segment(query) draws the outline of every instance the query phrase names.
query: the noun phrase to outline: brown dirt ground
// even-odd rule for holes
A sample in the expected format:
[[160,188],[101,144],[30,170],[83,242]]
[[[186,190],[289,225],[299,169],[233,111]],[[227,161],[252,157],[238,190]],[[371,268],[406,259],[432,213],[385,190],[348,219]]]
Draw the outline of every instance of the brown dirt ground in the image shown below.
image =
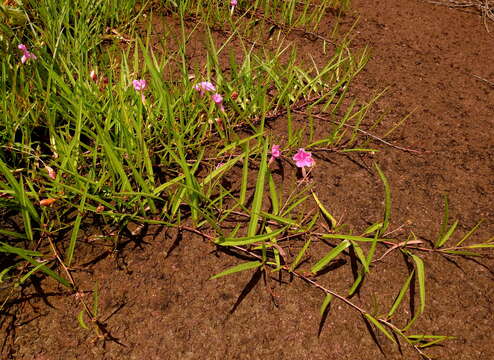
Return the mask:
[[[266,359],[414,359],[418,356],[404,345],[400,351],[380,334],[376,334],[382,350],[375,343],[361,318],[336,300],[319,336],[320,317],[318,310],[324,295],[302,282],[284,275],[281,283],[270,280],[267,287],[260,281],[237,307],[237,300],[248,285],[257,279],[250,272],[210,281],[208,277],[240,261],[235,257],[220,251],[200,237],[186,233],[179,239],[175,232],[154,230],[139,244],[130,242],[117,257],[105,256],[74,275],[83,289],[91,290],[97,280],[100,294],[100,312],[108,330],[121,344],[97,341],[93,332],[82,330],[75,319],[82,307],[74,295],[69,296],[49,281],[27,291],[20,300],[14,323],[3,349],[6,358],[33,359]],[[478,16],[420,1],[353,0],[354,14],[347,14],[343,20],[348,26],[360,15],[353,46],[370,45],[373,56],[367,67],[352,86],[355,97],[367,98],[386,87],[390,89],[371,112],[371,117],[386,114],[384,125],[392,126],[413,110],[413,115],[390,138],[394,144],[426,151],[417,155],[381,145],[382,151],[374,157],[330,155],[327,162],[319,161],[313,172],[315,187],[321,199],[336,214],[359,230],[379,218],[383,202],[382,184],[371,169],[376,158],[390,180],[393,194],[393,226],[414,231],[420,239],[435,239],[442,216],[442,196],[449,193],[451,216],[460,220],[460,232],[464,233],[483,217],[486,221],[475,239],[485,239],[494,233],[493,193],[494,171],[494,92],[492,86],[476,77],[494,80],[494,40],[487,32]],[[494,359],[492,327],[494,292],[492,285],[494,259],[487,257],[476,262],[465,259],[448,260],[439,256],[424,254],[427,276],[427,311],[414,327],[414,331],[457,336],[444,345],[431,349],[430,354],[445,359]],[[369,309],[376,300],[381,311],[388,309],[407,273],[399,254],[384,258],[354,301]],[[351,273],[349,266],[342,266],[317,279],[339,292],[349,288]],[[102,250],[81,251],[80,265],[93,260]],[[316,256],[324,250],[320,244],[310,251]],[[320,31],[331,27],[329,22],[321,25]],[[268,287],[276,294],[276,307]]]

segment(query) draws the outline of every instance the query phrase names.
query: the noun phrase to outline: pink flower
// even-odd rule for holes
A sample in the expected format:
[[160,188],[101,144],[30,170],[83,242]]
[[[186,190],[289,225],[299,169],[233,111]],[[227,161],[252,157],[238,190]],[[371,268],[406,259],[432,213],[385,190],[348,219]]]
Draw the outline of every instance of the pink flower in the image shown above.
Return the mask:
[[194,88],[195,90],[199,92],[200,96],[202,96],[207,92],[212,92],[216,91],[216,89],[214,85],[210,82],[208,81],[204,81],[206,82],[201,82],[195,85]]
[[271,157],[268,164],[271,164],[276,159],[280,157],[281,155],[280,145],[273,145],[271,149]]
[[237,5],[237,0],[231,0],[230,3],[231,6],[233,7]]
[[21,63],[24,64],[30,59],[36,60],[37,58],[36,56],[27,49],[26,45],[22,44],[19,44],[17,48],[23,52],[23,54],[21,58]]
[[139,79],[141,80],[133,80],[132,82],[135,90],[138,91],[144,91],[147,86],[147,81],[143,79]]
[[144,105],[146,101],[146,99],[143,91],[146,89],[147,85],[147,81],[143,79],[139,79],[141,80],[133,80],[132,85],[133,83],[134,88],[137,92],[141,92],[141,100]]
[[223,98],[220,94],[216,93],[212,95],[212,99],[220,110],[223,111],[225,111],[222,103],[223,102]]
[[273,145],[271,149],[271,154],[272,158],[279,158],[281,155],[280,145]]
[[300,148],[293,158],[297,167],[303,168],[307,166],[308,167],[312,167],[315,163],[315,162],[310,152],[306,152],[303,148]]

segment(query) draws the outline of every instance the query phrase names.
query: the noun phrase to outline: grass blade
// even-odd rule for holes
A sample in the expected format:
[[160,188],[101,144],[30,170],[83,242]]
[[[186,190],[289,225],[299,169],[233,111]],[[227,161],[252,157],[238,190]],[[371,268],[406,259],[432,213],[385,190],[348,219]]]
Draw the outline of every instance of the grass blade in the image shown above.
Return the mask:
[[292,264],[291,263],[289,271],[292,272],[294,271],[300,262],[305,253],[310,245],[312,240],[310,237],[305,243],[301,250],[300,250]]
[[328,221],[330,221],[331,225],[332,230],[333,229],[336,227],[337,223],[336,219],[335,219],[323,205],[320,201],[316,194],[313,191],[312,193],[313,197],[319,207],[319,208]]
[[482,224],[483,220],[480,220],[463,238],[454,246],[458,247],[465,241],[473,235],[477,230],[480,226]]
[[415,255],[411,255],[414,262],[415,261],[418,280],[420,305],[419,309],[421,314],[424,312],[425,308],[426,293],[425,288],[425,273],[423,260],[419,257]]
[[261,266],[263,264],[259,261],[251,261],[253,262],[248,262],[237,265],[217,274],[210,277],[210,280],[219,278],[224,276],[243,271],[257,268]]
[[412,271],[403,285],[398,295],[392,305],[387,315],[388,320],[395,312],[397,310],[410,286],[411,281],[416,270],[412,270]]
[[86,193],[87,189],[85,189],[85,192],[81,200],[80,206],[79,207],[78,214],[74,223],[73,229],[72,231],[70,240],[66,255],[66,265],[70,267],[73,257],[78,234],[83,214],[86,198]]
[[264,142],[259,171],[258,177],[256,183],[256,187],[252,207],[251,216],[249,224],[247,234],[249,238],[255,235],[257,231],[258,221],[262,207],[262,203],[264,192],[265,178],[267,171],[267,164],[268,142]]
[[351,244],[349,240],[343,240],[339,245],[334,248],[329,252],[321,259],[311,268],[311,272],[315,274],[322,269],[332,260],[336,257],[343,251],[348,248]]
[[269,240],[285,231],[286,227],[282,228],[266,234],[261,234],[257,235],[238,238],[229,238],[219,239],[214,242],[217,244],[223,246],[241,246]]
[[435,248],[439,248],[443,246],[455,231],[457,226],[459,222],[457,219],[454,224],[450,227],[448,231],[442,235],[434,245]]
[[320,315],[323,316],[327,308],[331,302],[333,298],[333,295],[331,294],[326,294],[326,295],[320,308]]
[[375,318],[369,314],[365,313],[367,314],[364,314],[365,318],[366,318],[373,324],[389,339],[394,343],[396,344],[396,342],[394,338],[384,326]]
[[384,185],[385,191],[385,207],[384,216],[382,224],[382,226],[379,231],[380,237],[384,234],[387,229],[389,225],[391,213],[391,192],[388,180],[387,179],[382,171],[376,162],[375,164],[374,164],[379,176],[381,179]]

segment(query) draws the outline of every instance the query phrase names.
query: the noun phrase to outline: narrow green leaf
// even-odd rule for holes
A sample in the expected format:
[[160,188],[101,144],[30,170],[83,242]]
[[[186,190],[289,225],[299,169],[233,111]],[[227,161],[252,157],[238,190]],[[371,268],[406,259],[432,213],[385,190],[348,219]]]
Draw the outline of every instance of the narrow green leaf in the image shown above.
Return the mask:
[[269,219],[279,222],[281,224],[283,224],[293,226],[297,226],[299,225],[298,222],[292,219],[280,216],[279,216],[261,211],[261,215],[266,218]]
[[272,207],[273,212],[276,216],[279,212],[279,205],[278,192],[276,188],[276,184],[275,183],[271,172],[268,167],[268,179],[269,189]]
[[310,232],[315,225],[319,217],[319,213],[317,211],[312,218],[310,222],[306,223],[308,224],[304,226],[305,230],[305,231]]
[[86,188],[80,204],[78,210],[78,214],[74,223],[73,228],[70,239],[66,254],[66,259],[65,261],[67,266],[71,266],[70,265],[72,261],[78,234],[81,222],[83,215],[87,192],[87,188]]
[[483,220],[481,220],[463,237],[455,246],[455,247],[459,247],[460,245],[474,234],[480,226],[482,224]]
[[415,272],[415,270],[413,270],[407,278],[400,291],[397,297],[391,307],[387,315],[387,318],[391,318],[391,317],[395,312],[397,310],[410,286],[411,281]]
[[446,194],[444,197],[444,213],[442,222],[440,228],[439,234],[436,243],[440,241],[441,237],[442,238],[446,231],[447,225],[448,227],[449,217],[449,204],[448,197]]
[[286,227],[281,228],[270,233],[244,237],[236,238],[232,238],[216,239],[215,243],[222,246],[241,246],[269,240],[285,231]]
[[323,316],[327,308],[331,302],[333,298],[333,295],[331,294],[326,294],[326,295],[320,308],[320,315]]
[[443,250],[444,253],[453,254],[451,255],[466,256],[476,257],[480,257],[483,255],[473,252],[457,250]]
[[307,196],[303,196],[303,197],[295,201],[287,208],[286,209],[281,215],[281,216],[285,216],[291,213],[292,210],[296,208],[296,207],[302,203],[304,203],[308,197],[308,194]]
[[19,285],[24,283],[29,277],[43,266],[43,263],[38,263],[40,264],[34,267],[20,278],[17,284]]
[[371,244],[371,246],[367,255],[367,263],[370,268],[377,246],[379,232],[375,232],[375,235]]
[[89,328],[84,321],[83,317],[84,317],[85,310],[81,310],[77,317],[77,319],[80,325],[83,329],[89,330]]
[[443,246],[451,236],[454,232],[457,226],[459,221],[457,220],[449,229],[447,232],[442,235],[435,244],[434,246],[435,248],[439,248]]
[[319,207],[321,211],[328,221],[330,221],[331,225],[331,228],[335,228],[337,224],[337,222],[336,220],[323,205],[320,201],[316,194],[313,191],[312,193],[313,197]]
[[61,277],[56,273],[48,267],[32,258],[32,256],[42,256],[42,254],[38,252],[35,252],[16,247],[14,247],[0,241],[0,252],[4,252],[8,253],[15,254],[27,261],[36,267],[39,267],[39,269],[49,276],[53,278],[62,284],[68,287],[71,287],[71,284],[65,279]]
[[107,157],[111,165],[111,167],[115,172],[115,178],[118,178],[121,182],[122,189],[126,191],[132,191],[130,181],[124,169],[122,160],[115,151],[115,145],[112,141],[108,134],[95,122],[94,123],[98,132],[98,136]]
[[27,256],[36,257],[40,257],[44,255],[41,252],[29,250],[9,245],[3,242],[0,242],[0,252],[9,253],[19,255],[21,254]]
[[32,258],[23,254],[24,253],[20,253],[16,254],[18,255],[25,260],[29,262],[36,267],[39,266],[39,269],[49,276],[67,287],[71,287],[72,285],[65,279],[60,276],[52,270],[46,266],[44,264],[40,263]]
[[[249,137],[237,140],[232,142],[223,148],[218,154],[218,156],[231,151],[235,149],[236,147],[241,146],[246,146],[248,150],[248,148],[250,141],[255,139],[261,136],[262,134],[263,133],[258,133]],[[248,153],[249,151],[245,152],[245,148],[243,148],[244,153]]]
[[244,159],[242,171],[242,178],[239,197],[239,202],[242,206],[243,205],[245,204],[248,185],[249,160],[250,150],[249,143],[247,142],[243,147]]
[[7,273],[16,266],[14,265],[7,267],[0,271],[0,283],[6,282],[4,281],[8,279],[9,278],[6,278]]
[[416,265],[417,274],[419,289],[419,296],[420,302],[419,313],[421,314],[424,312],[425,308],[426,293],[425,288],[425,273],[423,260],[419,257],[415,255],[411,255]]
[[226,270],[211,277],[210,276],[210,280],[219,278],[224,276],[243,271],[257,268],[261,266],[263,264],[259,261],[250,261],[252,262],[248,262],[237,265]]
[[[340,234],[325,234],[320,237],[327,239],[343,239],[351,241],[364,242],[372,242],[376,241],[375,237],[371,238],[365,237],[352,235]],[[393,239],[383,238],[378,238],[377,241],[379,242],[386,241],[393,241]]]
[[31,218],[31,213],[29,210],[29,206],[30,202],[26,195],[25,190],[24,192],[23,178],[21,177],[20,181],[20,185],[21,193],[19,198],[18,199],[20,207],[20,209],[24,224],[24,230],[28,239],[32,241],[34,240],[34,237],[32,229]]
[[380,223],[376,223],[367,228],[362,234],[362,236],[374,233],[376,231],[382,228],[382,223],[378,222]]
[[449,336],[427,335],[411,335],[407,336],[408,340],[413,344],[418,344],[417,346],[420,348],[425,348],[447,340],[455,339],[455,337]]
[[389,225],[391,213],[391,192],[388,180],[376,162],[375,164],[374,164],[379,176],[381,179],[384,185],[385,191],[385,208],[382,226],[379,232],[380,236],[382,236],[386,231]]
[[289,271],[292,272],[294,271],[302,259],[302,258],[310,245],[310,244],[312,240],[310,237],[305,243],[301,250],[300,250],[292,264],[291,263]]
[[373,324],[389,339],[394,343],[396,344],[396,342],[393,336],[389,332],[379,321],[369,314],[368,315],[367,313],[363,315]]
[[0,172],[6,179],[15,192],[17,201],[25,206],[25,208],[29,213],[33,220],[35,220],[38,224],[40,221],[39,215],[33,205],[29,199],[23,187],[15,178],[12,174],[10,170],[4,162],[0,159]]
[[354,250],[355,254],[363,266],[366,274],[369,270],[369,264],[365,256],[361,247],[355,242],[351,242],[353,250]]
[[470,249],[487,248],[494,248],[494,243],[488,243],[484,244],[475,244],[463,247],[464,248]]
[[348,293],[349,296],[352,296],[356,291],[363,280],[364,278],[364,273],[361,269],[360,271],[359,269],[357,277],[351,287]]
[[344,149],[340,151],[340,153],[355,152],[365,152],[378,153],[379,151],[378,149],[366,148],[353,148],[349,149]]
[[311,272],[315,274],[316,273],[322,269],[332,260],[336,257],[343,251],[351,245],[350,241],[346,240],[344,240],[329,252],[321,259],[311,268]]
[[203,181],[202,180],[201,185],[205,185],[210,183],[212,180],[225,172],[235,165],[235,163],[239,161],[245,155],[243,154],[240,155],[235,157],[229,160],[225,163],[222,166],[218,167],[205,177]]
[[250,237],[254,236],[256,234],[258,225],[258,221],[262,207],[262,203],[264,192],[265,179],[267,171],[267,164],[268,142],[264,142],[264,144],[260,164],[259,171],[256,183],[256,187],[252,206],[251,215],[250,221],[248,227],[247,236]]
[[27,239],[26,235],[24,234],[19,233],[5,230],[0,229],[0,235],[3,235],[9,237],[20,239]]

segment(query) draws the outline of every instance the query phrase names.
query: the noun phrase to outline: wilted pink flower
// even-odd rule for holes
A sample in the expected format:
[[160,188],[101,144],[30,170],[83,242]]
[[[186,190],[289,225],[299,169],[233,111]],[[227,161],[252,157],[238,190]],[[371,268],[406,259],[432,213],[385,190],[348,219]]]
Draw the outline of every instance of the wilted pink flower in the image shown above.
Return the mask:
[[220,110],[223,111],[225,111],[222,103],[223,102],[223,98],[220,94],[216,93],[212,95],[212,99]]
[[296,154],[294,155],[293,159],[295,162],[296,166],[301,168],[314,166],[315,162],[310,152],[306,152],[303,148],[300,148]]
[[36,56],[27,49],[26,45],[22,44],[19,44],[17,48],[23,52],[21,59],[22,64],[24,64],[30,59],[36,60],[37,58]]
[[144,91],[147,86],[147,81],[143,79],[139,79],[141,80],[133,80],[132,82],[135,90],[138,91]]
[[195,85],[194,88],[195,90],[199,92],[200,96],[202,96],[207,92],[212,92],[216,91],[216,89],[214,85],[210,82],[208,81],[204,81],[206,82],[201,82]]
[[95,71],[93,70],[91,70],[90,75],[89,75],[92,81],[96,82],[98,77]]
[[55,171],[50,166],[46,165],[45,164],[45,168],[48,173],[49,177],[54,180],[56,179],[56,175],[57,176]]

